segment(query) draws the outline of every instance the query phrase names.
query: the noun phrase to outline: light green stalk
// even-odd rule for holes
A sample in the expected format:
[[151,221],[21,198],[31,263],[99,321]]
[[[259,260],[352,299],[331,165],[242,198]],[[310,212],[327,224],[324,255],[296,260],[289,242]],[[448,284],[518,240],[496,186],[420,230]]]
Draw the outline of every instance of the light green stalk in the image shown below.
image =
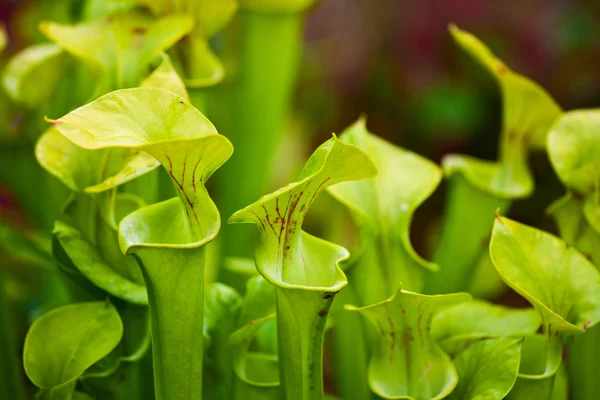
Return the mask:
[[[156,396],[160,400],[200,398],[202,394],[203,318],[203,296],[205,245],[214,239],[220,227],[220,216],[204,185],[213,172],[228,159],[233,150],[229,141],[217,133],[213,125],[184,98],[169,90],[149,87],[112,92],[54,122],[55,129],[68,140],[92,153],[113,149],[136,154],[148,154],[161,164],[171,177],[179,197],[138,209],[123,219],[119,226],[119,240],[122,252],[133,255],[140,265],[146,286],[150,311]],[[129,178],[138,169],[145,172],[151,164],[143,163],[127,169]],[[123,170],[113,176],[111,183],[124,177]]]
[[[282,1],[275,5],[257,6],[242,0],[237,22],[239,31],[235,38],[239,41],[232,50],[235,54],[230,80],[220,90],[224,101],[215,103],[215,109],[209,108],[209,112],[238,150],[222,171],[227,177],[220,180],[223,212],[228,215],[253,201],[268,189],[272,171],[274,158],[288,115],[302,50],[302,29],[305,13],[303,8],[279,9],[292,1]],[[227,256],[250,256],[252,247],[251,231],[247,229],[224,227],[223,242],[228,244],[224,249]]]
[[503,123],[498,162],[491,162],[460,155],[450,155],[443,160],[444,171],[450,178],[449,200],[442,225],[442,238],[433,260],[440,265],[440,270],[428,280],[425,290],[430,293],[450,293],[469,289],[479,259],[487,247],[496,209],[500,208],[504,212],[509,208],[512,200],[528,197],[534,189],[533,177],[527,163],[528,152],[532,149],[544,149],[550,125],[560,116],[561,109],[539,85],[511,70],[474,36],[451,25],[450,31],[456,42],[484,68],[497,82],[502,93],[503,105]]
[[327,187],[344,181],[366,179],[376,175],[376,170],[371,160],[358,147],[344,143],[334,137],[318,148],[307,163],[300,176],[298,181],[260,199],[255,203],[235,213],[230,219],[229,223],[253,223],[257,225],[262,239],[256,249],[255,259],[258,271],[267,281],[276,287],[277,303],[278,348],[281,380],[287,400],[305,399],[323,399],[322,346],[325,324],[334,296],[347,284],[347,280],[338,263],[350,255],[344,248],[309,235],[300,229],[305,215],[316,196]]

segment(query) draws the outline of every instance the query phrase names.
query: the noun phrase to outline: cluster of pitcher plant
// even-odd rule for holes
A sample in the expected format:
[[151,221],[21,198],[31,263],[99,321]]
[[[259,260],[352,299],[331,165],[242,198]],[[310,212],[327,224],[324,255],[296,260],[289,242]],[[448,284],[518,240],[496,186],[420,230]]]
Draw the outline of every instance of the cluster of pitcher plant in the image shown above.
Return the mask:
[[[3,174],[32,225],[5,215],[0,224],[0,245],[17,265],[34,265],[38,283],[35,306],[21,307],[6,282],[14,270],[9,262],[0,270],[2,335],[0,397],[21,400],[35,393],[42,399],[374,399],[593,399],[600,390],[598,350],[600,346],[600,252],[600,110],[563,111],[543,88],[508,67],[474,36],[452,25],[449,30],[456,44],[495,79],[501,92],[503,123],[496,162],[458,154],[446,155],[441,166],[368,132],[365,117],[323,143],[311,154],[296,180],[268,194],[275,157],[286,118],[302,48],[302,23],[311,0],[87,1],[71,23],[43,22],[39,28],[46,40],[20,51],[6,62],[1,80],[7,103],[22,116],[18,129],[3,130]],[[531,151],[546,151],[566,194],[547,207],[561,238],[507,218],[512,203],[531,195],[536,185],[527,161]],[[436,249],[428,261],[414,250],[409,236],[413,214],[444,179],[447,183],[447,200]],[[301,230],[306,215],[318,196],[326,198],[319,219],[321,238]],[[518,309],[492,303],[506,284],[532,305]],[[7,326],[29,326],[24,338]],[[236,29],[220,33],[236,14]],[[221,225],[221,215],[231,224],[254,224],[250,227]]]

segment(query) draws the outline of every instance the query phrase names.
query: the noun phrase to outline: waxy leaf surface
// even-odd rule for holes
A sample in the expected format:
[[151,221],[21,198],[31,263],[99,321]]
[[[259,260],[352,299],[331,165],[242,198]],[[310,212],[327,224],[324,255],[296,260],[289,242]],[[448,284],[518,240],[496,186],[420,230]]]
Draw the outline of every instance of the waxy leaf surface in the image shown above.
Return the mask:
[[5,91],[13,101],[28,107],[38,107],[42,102],[49,101],[52,93],[64,71],[67,61],[64,52],[59,46],[49,43],[45,43],[29,47],[18,53],[10,59],[3,72],[2,83]]
[[369,365],[369,385],[376,394],[387,399],[440,399],[446,397],[458,383],[457,372],[448,355],[437,345],[430,332],[432,320],[437,314],[448,308],[469,300],[470,296],[465,293],[429,296],[400,290],[388,300],[370,306],[359,308],[347,305],[345,309],[358,311],[371,322],[380,334],[378,342]]
[[521,371],[522,375],[540,378],[545,378],[554,374],[560,365],[564,335],[582,333],[600,320],[600,273],[580,252],[554,236],[503,217],[496,217],[490,247],[490,254],[495,266],[503,280],[512,288],[528,300],[540,313],[545,339],[539,343],[529,340],[524,343],[524,351],[530,351],[534,353],[546,353],[545,366],[528,367]]
[[182,399],[200,396],[202,392],[202,381],[191,377],[202,377],[203,339],[203,314],[205,245],[214,239],[220,227],[220,216],[204,185],[213,172],[228,159],[233,150],[230,142],[218,133],[212,124],[186,100],[172,91],[151,87],[143,87],[112,92],[72,112],[54,123],[55,128],[77,146],[91,150],[112,149],[128,149],[148,153],[162,164],[177,189],[178,197],[141,208],[126,216],[119,225],[119,237],[122,253],[134,255],[141,269],[148,292],[153,342],[153,357],[157,399]]
[[540,315],[533,309],[514,309],[489,303],[479,300],[474,300],[469,302],[463,303],[442,312],[435,317],[432,324],[432,336],[449,354],[453,354],[475,341],[492,338],[505,337],[519,337],[535,334],[541,323]]
[[533,190],[534,183],[527,161],[528,151],[532,149],[545,147],[547,135],[550,127],[560,115],[561,109],[541,86],[513,71],[500,60],[494,56],[488,48],[474,36],[452,25],[450,31],[456,42],[491,74],[497,82],[502,93],[503,120],[498,163],[487,162],[470,157],[454,155],[447,157],[442,164],[447,175],[460,171],[471,184],[486,192],[502,197],[518,198],[530,195]]
[[383,140],[368,132],[365,126],[365,122],[362,118],[346,130],[340,137],[342,141],[358,146],[372,159],[378,170],[378,177],[363,181],[342,183],[328,188],[329,192],[349,208],[362,232],[361,237],[365,243],[361,244],[361,252],[369,252],[361,264],[360,258],[353,274],[356,280],[357,290],[364,304],[371,304],[389,297],[395,293],[400,283],[409,290],[420,290],[427,271],[436,270],[438,266],[425,260],[416,253],[410,242],[410,225],[414,211],[437,187],[442,177],[442,172],[437,165],[426,159]]
[[[268,324],[276,323],[275,318],[276,293],[274,286],[266,281],[262,276],[258,275],[251,278],[247,281],[246,292],[240,313],[238,324],[239,328],[229,338],[234,367],[237,378],[248,385],[260,387],[279,387],[279,371],[276,342],[276,336],[271,336]],[[265,342],[272,342],[261,344],[261,338]]]
[[186,84],[191,87],[200,87],[214,85],[224,78],[224,68],[221,62],[210,47],[209,40],[226,26],[235,14],[238,5],[236,0],[187,0],[172,2],[166,2],[162,0],[131,0],[133,3],[148,7],[155,15],[164,15],[177,14],[193,17],[194,23],[193,29],[187,37],[179,43]]
[[279,358],[283,384],[287,398],[294,399],[323,398],[322,361],[322,342],[329,309],[337,292],[348,283],[338,264],[349,256],[346,249],[308,234],[301,229],[305,215],[318,194],[329,186],[346,181],[371,178],[376,175],[376,168],[366,154],[356,146],[345,143],[334,136],[315,151],[306,164],[297,181],[261,198],[255,203],[233,214],[229,219],[229,223],[253,223],[257,225],[261,240],[256,249],[255,260],[258,271],[266,280],[277,288],[277,317],[279,344]]
[[255,203],[237,212],[229,218],[229,223],[256,223],[259,229],[261,240],[256,253],[257,268],[266,280],[279,287],[287,288],[337,291],[347,283],[345,277],[337,263],[349,256],[346,250],[308,234],[301,230],[303,220],[310,206],[318,194],[329,186],[345,181],[365,179],[375,176],[377,170],[367,155],[356,146],[347,144],[335,137],[323,144],[315,151],[300,174],[299,180],[271,194],[264,196]]
[[26,337],[24,348],[24,365],[27,375],[36,386],[46,391],[73,392],[75,385],[75,380],[83,374],[86,369],[110,353],[120,341],[123,334],[123,325],[116,309],[110,304],[106,302],[92,302],[90,303],[76,303],[55,309],[38,318],[32,325]]
[[503,400],[514,385],[517,378],[521,356],[521,339],[504,338],[497,339],[482,340],[471,345],[457,356],[453,361],[459,376],[459,383],[452,393],[446,398],[457,400],[475,399],[480,400]]
[[148,71],[149,66],[154,58],[177,42],[192,29],[193,21],[190,17],[173,15],[159,18],[155,18],[136,12],[129,12],[90,22],[74,25],[64,25],[52,22],[43,22],[40,29],[46,36],[65,50],[86,63],[97,76],[98,80],[96,96],[106,93],[111,90],[132,87],[139,85]]

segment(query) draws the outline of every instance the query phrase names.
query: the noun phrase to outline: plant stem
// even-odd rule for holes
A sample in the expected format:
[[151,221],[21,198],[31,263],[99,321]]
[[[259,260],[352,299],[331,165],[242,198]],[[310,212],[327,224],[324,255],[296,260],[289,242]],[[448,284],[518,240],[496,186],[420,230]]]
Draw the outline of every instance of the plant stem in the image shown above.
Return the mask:
[[[240,46],[232,83],[224,86],[226,104],[219,104],[216,110],[209,109],[209,113],[222,133],[230,139],[236,150],[232,158],[222,168],[225,179],[221,179],[222,214],[227,216],[255,200],[266,192],[271,174],[274,157],[289,109],[291,97],[301,53],[303,13],[283,14],[272,14],[241,10],[238,17]],[[228,256],[251,256],[253,231],[249,228],[223,226],[223,236],[224,250]]]
[[368,380],[367,367],[368,363],[367,342],[363,322],[360,315],[343,309],[344,304],[356,304],[360,303],[350,283],[337,296],[334,306],[336,314],[336,323],[333,329],[333,349],[336,368],[336,387],[339,398],[344,399],[354,398],[367,400],[372,398],[372,393],[368,386]]
[[15,326],[12,316],[8,299],[6,295],[5,288],[4,270],[0,267],[0,326],[3,327],[3,333],[0,340],[0,398],[15,400],[25,400],[25,396],[23,380],[21,375],[22,367],[17,352],[18,347],[16,343],[13,330]]
[[286,400],[308,400],[323,399],[323,372],[322,368],[323,354],[323,339],[326,320],[329,309],[333,301],[334,293],[310,290],[286,289],[277,287],[277,312],[280,377]]
[[434,294],[443,294],[459,292],[468,290],[470,281],[474,275],[479,255],[487,249],[496,211],[506,212],[510,206],[511,200],[507,198],[501,198],[475,187],[468,182],[462,174],[454,174],[449,181],[449,193],[443,222],[441,228],[442,235],[440,243],[434,256],[434,260],[440,267],[439,271],[431,275],[426,282],[425,293]]
[[202,399],[203,325],[203,298],[205,246],[197,248],[159,248],[143,247],[132,250],[142,270],[148,292],[151,326],[156,400]]

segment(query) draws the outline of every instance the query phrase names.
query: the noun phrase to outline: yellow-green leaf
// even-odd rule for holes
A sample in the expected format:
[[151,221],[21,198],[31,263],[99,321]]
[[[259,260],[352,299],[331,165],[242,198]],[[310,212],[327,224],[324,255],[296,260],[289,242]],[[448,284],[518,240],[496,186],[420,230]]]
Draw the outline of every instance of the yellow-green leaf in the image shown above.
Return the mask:
[[376,394],[386,399],[410,399],[419,400],[444,398],[454,389],[458,381],[457,372],[448,355],[440,348],[432,337],[430,331],[432,320],[438,313],[457,304],[470,300],[470,296],[464,293],[430,296],[399,290],[397,294],[382,302],[362,308],[346,305],[347,310],[358,311],[372,323],[379,335],[369,366],[369,385]]
[[117,345],[121,339],[123,332],[123,326],[117,310],[109,303],[103,302],[92,302],[90,303],[76,303],[55,309],[43,315],[33,323],[26,337],[24,348],[24,367],[28,376],[34,384],[44,391],[73,392],[76,379],[83,374],[86,369],[110,353]]
[[438,266],[425,260],[416,253],[410,241],[410,226],[415,209],[435,190],[442,178],[441,169],[431,161],[392,144],[368,132],[366,128],[364,119],[360,119],[339,136],[342,141],[358,146],[372,159],[379,172],[376,178],[363,181],[342,183],[328,188],[329,192],[349,208],[363,233],[359,237],[364,240],[360,249],[371,254],[358,259],[352,273],[356,280],[356,289],[364,304],[372,304],[387,298],[395,293],[400,283],[408,290],[421,290],[427,271],[436,270]]
[[[582,333],[600,320],[600,272],[578,251],[554,236],[503,217],[496,217],[490,247],[491,258],[502,279],[512,288],[528,300],[538,311],[542,319],[543,332],[546,338],[538,344],[531,340],[531,349],[537,353],[544,353],[540,348],[546,349],[546,359],[545,364],[521,370],[522,375],[539,378],[545,378],[554,374],[560,365],[562,345],[565,335]],[[527,340],[523,349],[528,349]]]

